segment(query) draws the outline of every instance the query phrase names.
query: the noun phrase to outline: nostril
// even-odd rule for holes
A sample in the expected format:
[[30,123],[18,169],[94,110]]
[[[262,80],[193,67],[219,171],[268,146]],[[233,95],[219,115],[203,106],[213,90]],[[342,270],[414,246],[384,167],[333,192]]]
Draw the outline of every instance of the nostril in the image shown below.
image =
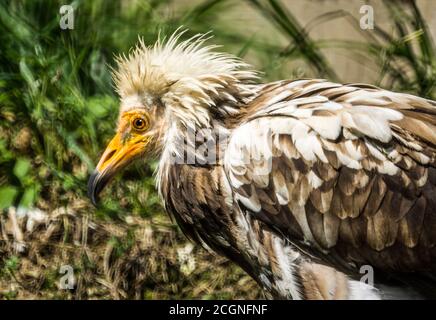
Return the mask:
[[104,158],[102,163],[104,163],[108,161],[110,158],[111,160],[111,157],[115,154],[116,150],[111,150]]

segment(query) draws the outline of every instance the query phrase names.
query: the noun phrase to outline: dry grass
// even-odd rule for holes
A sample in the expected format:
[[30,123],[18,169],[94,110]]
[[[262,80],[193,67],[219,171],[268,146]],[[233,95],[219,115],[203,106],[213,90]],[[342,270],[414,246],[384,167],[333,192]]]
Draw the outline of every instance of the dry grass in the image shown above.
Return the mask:
[[[74,200],[69,207],[55,209],[48,215],[41,211],[37,216],[33,210],[24,215],[10,207],[7,217],[3,216],[0,223],[2,239],[0,246],[0,297],[8,299],[145,299],[173,298],[177,299],[250,298],[254,299],[263,297],[255,282],[237,267],[225,259],[212,254],[188,242],[165,215],[148,219],[129,216],[118,222],[97,221],[87,214],[90,210],[86,201]],[[65,290],[60,288],[62,274],[58,272],[62,265],[71,265],[75,270],[75,290]]]

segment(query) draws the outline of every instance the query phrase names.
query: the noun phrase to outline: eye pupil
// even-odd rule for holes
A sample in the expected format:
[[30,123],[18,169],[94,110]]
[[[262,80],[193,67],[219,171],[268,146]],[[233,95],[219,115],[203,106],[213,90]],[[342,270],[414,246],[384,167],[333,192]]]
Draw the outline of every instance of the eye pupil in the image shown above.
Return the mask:
[[138,118],[133,121],[133,126],[137,129],[143,129],[145,126],[145,121],[143,119],[139,118]]

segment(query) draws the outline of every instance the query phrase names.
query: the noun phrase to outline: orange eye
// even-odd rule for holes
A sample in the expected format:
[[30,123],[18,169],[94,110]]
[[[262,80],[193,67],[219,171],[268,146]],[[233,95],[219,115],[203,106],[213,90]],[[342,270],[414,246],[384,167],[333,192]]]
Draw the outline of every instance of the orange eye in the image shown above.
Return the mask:
[[146,121],[144,118],[138,117],[136,118],[134,118],[132,122],[132,126],[137,130],[144,130],[146,127],[147,122]]

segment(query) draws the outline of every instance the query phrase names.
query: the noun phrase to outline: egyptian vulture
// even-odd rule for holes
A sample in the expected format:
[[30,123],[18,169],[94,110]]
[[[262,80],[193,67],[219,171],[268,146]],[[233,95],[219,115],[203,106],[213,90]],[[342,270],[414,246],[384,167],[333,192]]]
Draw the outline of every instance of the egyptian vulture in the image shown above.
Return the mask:
[[[166,210],[189,238],[235,262],[256,280],[270,298],[291,299],[381,299],[434,297],[436,293],[436,121],[436,102],[408,94],[392,92],[367,84],[341,84],[319,79],[284,80],[260,85],[258,73],[241,60],[229,54],[216,52],[215,46],[205,46],[206,36],[200,34],[181,42],[181,31],[166,39],[160,39],[152,46],[146,46],[142,40],[129,55],[118,58],[113,77],[121,101],[117,132],[104,152],[88,184],[89,196],[95,204],[101,191],[111,178],[125,166],[137,158],[158,157],[159,164],[156,174],[157,187]],[[374,273],[375,282],[361,281],[363,268]]]

